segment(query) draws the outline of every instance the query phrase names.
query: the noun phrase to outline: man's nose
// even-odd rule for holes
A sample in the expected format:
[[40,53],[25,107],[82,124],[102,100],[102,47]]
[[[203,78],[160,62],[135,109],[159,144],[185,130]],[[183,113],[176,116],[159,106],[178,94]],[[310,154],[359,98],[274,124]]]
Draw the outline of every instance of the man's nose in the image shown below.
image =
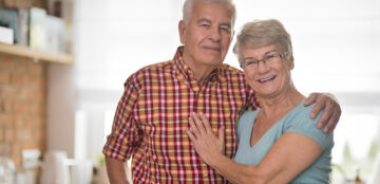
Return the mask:
[[221,37],[221,33],[219,28],[215,26],[216,27],[213,27],[210,29],[209,38],[213,40],[214,41],[220,41]]

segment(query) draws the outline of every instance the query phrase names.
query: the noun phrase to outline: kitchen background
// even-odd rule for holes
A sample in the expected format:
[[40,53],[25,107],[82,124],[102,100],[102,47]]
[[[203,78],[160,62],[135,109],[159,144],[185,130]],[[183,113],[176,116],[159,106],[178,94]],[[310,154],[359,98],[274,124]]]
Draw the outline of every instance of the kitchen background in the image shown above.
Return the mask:
[[[1,7],[18,6],[39,7],[49,14],[59,16],[64,24],[64,40],[45,43],[45,48],[29,45],[34,53],[28,56],[30,50],[24,50],[19,54],[18,42],[11,46],[0,43],[0,184],[6,176],[6,171],[13,171],[13,183],[24,183],[104,183],[104,161],[100,151],[111,128],[114,110],[123,89],[123,83],[130,74],[145,65],[164,60],[171,59],[179,42],[177,31],[177,23],[180,18],[183,0],[17,0],[0,0]],[[264,1],[250,0],[234,0],[237,7],[237,20],[235,28],[238,32],[244,22],[255,19],[274,18],[281,20],[292,36],[296,64],[292,74],[298,89],[306,94],[315,91],[334,93],[343,109],[343,113],[335,133],[335,145],[333,153],[333,183],[354,183],[355,179],[374,184],[380,183],[380,149],[380,44],[380,0],[339,0],[331,1],[325,0],[313,1],[291,0],[287,1],[271,0]],[[238,66],[235,56],[230,51],[225,62],[234,66]],[[62,36],[58,30],[58,37]],[[57,50],[52,49],[53,44]]]

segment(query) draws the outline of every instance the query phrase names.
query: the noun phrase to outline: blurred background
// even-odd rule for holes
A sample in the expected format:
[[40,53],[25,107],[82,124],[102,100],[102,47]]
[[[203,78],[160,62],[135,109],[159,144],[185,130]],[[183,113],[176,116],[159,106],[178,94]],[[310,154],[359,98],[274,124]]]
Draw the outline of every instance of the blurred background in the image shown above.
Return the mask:
[[[55,56],[48,57],[57,50],[48,50],[52,43],[47,42],[42,49],[28,45],[32,49],[40,49],[47,57],[18,55],[0,47],[0,141],[1,163],[14,170],[15,176],[13,181],[17,183],[28,183],[48,181],[74,183],[104,183],[104,161],[100,152],[107,136],[110,132],[114,113],[118,101],[123,91],[123,84],[129,75],[143,66],[172,58],[177,47],[180,43],[177,28],[178,20],[182,17],[182,0],[46,0],[39,3],[30,4],[22,8],[38,7],[48,14],[54,15],[63,21],[65,33],[61,48]],[[325,0],[313,1],[291,0],[287,1],[271,0],[264,1],[250,0],[235,0],[237,15],[235,31],[239,31],[244,22],[256,19],[276,18],[281,21],[292,37],[295,60],[295,68],[292,73],[296,87],[306,95],[312,92],[328,92],[334,94],[338,99],[343,111],[340,121],[335,131],[335,146],[333,150],[333,183],[353,183],[358,182],[375,184],[380,183],[380,151],[380,0],[339,0],[331,1]],[[3,0],[2,8],[16,8],[23,0]],[[236,67],[239,66],[235,57],[230,51],[225,62]],[[57,168],[59,164],[61,174],[46,174],[46,168]],[[31,102],[19,97],[30,93],[32,101],[37,107],[27,105]],[[30,82],[36,86],[31,86],[23,92],[25,85],[34,76],[37,80]],[[19,79],[20,73],[24,73],[31,73]],[[28,113],[35,110],[37,115]],[[39,129],[34,127],[33,122],[38,125]],[[70,178],[57,181],[57,178]],[[0,180],[2,171],[0,166]],[[23,113],[21,118],[20,109]]]

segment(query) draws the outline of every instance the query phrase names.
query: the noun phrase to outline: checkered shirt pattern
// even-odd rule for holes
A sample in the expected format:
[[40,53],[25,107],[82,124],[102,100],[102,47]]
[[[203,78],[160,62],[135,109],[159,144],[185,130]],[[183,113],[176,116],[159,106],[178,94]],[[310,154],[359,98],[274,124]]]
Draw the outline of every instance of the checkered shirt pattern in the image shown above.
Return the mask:
[[225,130],[225,154],[232,158],[237,147],[235,125],[241,113],[250,107],[254,108],[255,101],[253,93],[246,84],[242,72],[225,64],[212,72],[201,86],[195,80],[190,69],[182,60],[182,46],[177,51],[173,60],[148,66],[131,75],[126,81],[124,94],[120,100],[115,115],[112,132],[107,138],[103,153],[108,157],[125,161],[132,156],[132,177],[134,183],[160,183],[164,184],[175,183],[228,183],[222,177],[216,174],[214,170],[203,162],[192,147],[190,140],[186,133],[189,127],[189,117],[192,112],[202,112],[209,118],[212,129],[216,132],[222,126]]

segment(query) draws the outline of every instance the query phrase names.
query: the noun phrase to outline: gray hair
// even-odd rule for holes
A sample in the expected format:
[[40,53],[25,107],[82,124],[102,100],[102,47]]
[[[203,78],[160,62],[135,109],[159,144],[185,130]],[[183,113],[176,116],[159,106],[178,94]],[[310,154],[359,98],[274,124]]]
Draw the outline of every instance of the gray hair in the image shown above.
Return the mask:
[[183,16],[182,18],[186,25],[189,21],[192,13],[193,5],[194,5],[196,1],[198,1],[206,3],[224,3],[227,5],[228,5],[232,12],[232,26],[234,25],[236,17],[236,8],[233,2],[233,0],[185,0],[183,7],[182,14],[183,12]]
[[243,28],[237,36],[237,40],[233,49],[233,52],[238,55],[239,61],[241,60],[240,56],[240,52],[242,48],[250,48],[254,49],[273,44],[277,44],[285,56],[287,60],[294,60],[293,56],[293,52],[291,40],[290,36],[283,26],[281,22],[275,19],[269,19],[267,20],[257,20],[249,22],[244,24]]

